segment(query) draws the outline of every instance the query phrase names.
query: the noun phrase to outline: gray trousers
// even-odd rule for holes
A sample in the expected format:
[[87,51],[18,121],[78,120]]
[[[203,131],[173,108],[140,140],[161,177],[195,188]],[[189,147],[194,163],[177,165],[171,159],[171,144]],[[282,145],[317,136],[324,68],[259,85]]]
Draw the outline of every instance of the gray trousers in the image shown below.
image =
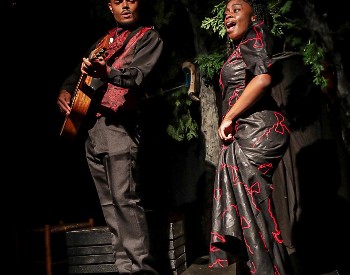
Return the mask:
[[115,263],[120,274],[158,274],[153,267],[153,260],[150,254],[149,233],[144,209],[139,205],[140,199],[137,193],[137,161],[138,145],[132,137],[132,133],[128,129],[134,128],[134,122],[125,121],[121,122],[115,119],[100,117],[88,132],[88,137],[85,144],[87,161],[91,175],[94,181],[106,223],[113,235],[112,242],[115,258]]

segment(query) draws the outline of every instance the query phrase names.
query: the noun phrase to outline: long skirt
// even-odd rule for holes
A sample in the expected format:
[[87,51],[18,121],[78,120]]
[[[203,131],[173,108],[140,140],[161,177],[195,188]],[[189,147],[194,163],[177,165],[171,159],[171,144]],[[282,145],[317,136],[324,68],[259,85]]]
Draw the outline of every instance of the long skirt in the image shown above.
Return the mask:
[[263,275],[288,274],[286,264],[287,256],[275,216],[273,203],[271,199],[273,189],[271,178],[288,145],[290,132],[282,114],[277,111],[265,111],[256,112],[244,118],[238,119],[235,125],[234,142],[222,145],[216,172],[213,194],[212,225],[209,258],[209,268],[224,268],[234,263],[244,263],[251,274]]

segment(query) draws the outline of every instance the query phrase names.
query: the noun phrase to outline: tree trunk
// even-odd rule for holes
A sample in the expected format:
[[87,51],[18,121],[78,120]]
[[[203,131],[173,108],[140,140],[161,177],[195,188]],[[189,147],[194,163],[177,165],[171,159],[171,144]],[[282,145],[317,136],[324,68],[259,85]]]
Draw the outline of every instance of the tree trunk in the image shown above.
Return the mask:
[[213,192],[213,187],[216,167],[218,159],[219,145],[219,137],[217,133],[218,123],[219,120],[218,115],[218,111],[215,91],[211,85],[207,85],[206,80],[202,75],[200,78],[200,92],[199,96],[201,105],[201,131],[203,135],[205,152],[205,178],[203,192],[203,214],[202,223],[205,243],[209,248],[211,221],[211,216]]

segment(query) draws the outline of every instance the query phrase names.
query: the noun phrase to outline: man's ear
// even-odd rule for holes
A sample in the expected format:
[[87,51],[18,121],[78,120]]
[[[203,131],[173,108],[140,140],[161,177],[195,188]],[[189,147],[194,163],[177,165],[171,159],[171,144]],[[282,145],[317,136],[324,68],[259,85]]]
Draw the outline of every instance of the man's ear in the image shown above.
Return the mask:
[[108,3],[108,7],[111,12],[112,14],[113,12],[112,7],[110,3]]

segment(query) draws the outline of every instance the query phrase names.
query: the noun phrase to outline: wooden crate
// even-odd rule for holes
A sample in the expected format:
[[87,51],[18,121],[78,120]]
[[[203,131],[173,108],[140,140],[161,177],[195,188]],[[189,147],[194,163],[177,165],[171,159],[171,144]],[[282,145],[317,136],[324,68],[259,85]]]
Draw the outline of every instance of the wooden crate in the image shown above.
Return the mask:
[[[106,226],[101,226],[88,229],[82,229],[70,231],[66,233],[68,265],[68,274],[105,273],[116,273],[117,270],[114,264],[114,260],[111,243],[111,234]],[[172,220],[166,219],[158,219],[150,213],[147,214],[150,230],[151,251],[155,258],[158,267],[162,275],[179,275],[187,269],[184,223],[183,219]]]

